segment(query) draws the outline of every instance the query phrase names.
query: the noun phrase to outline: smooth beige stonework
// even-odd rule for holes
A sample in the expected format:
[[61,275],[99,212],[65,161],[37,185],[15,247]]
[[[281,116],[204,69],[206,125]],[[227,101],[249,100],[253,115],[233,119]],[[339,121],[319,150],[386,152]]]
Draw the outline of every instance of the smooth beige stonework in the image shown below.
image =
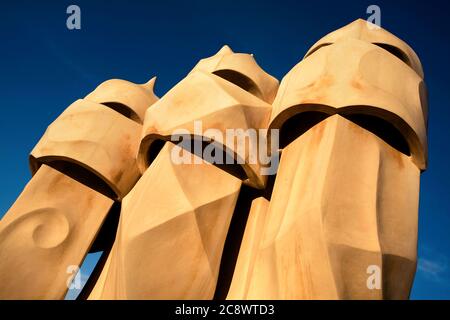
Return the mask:
[[140,176],[134,156],[137,151],[142,126],[106,106],[85,100],[78,100],[70,106],[50,125],[41,139],[31,153],[31,166],[35,171],[41,162],[51,166],[55,163],[63,162],[84,168],[95,175],[102,182],[106,184],[109,196],[119,199],[125,196]]
[[123,201],[120,221],[115,243],[102,274],[90,297],[92,299],[213,299],[223,247],[242,181],[211,164],[190,164],[174,165],[171,160],[171,153],[175,145],[167,142],[140,180]]
[[[242,182],[244,182],[261,189],[266,182],[260,173],[260,166],[249,162],[249,149],[240,149],[239,141],[223,141],[217,134],[225,134],[227,129],[252,129],[267,128],[271,106],[259,97],[272,99],[279,82],[266,74],[250,55],[233,53],[229,47],[223,47],[215,56],[201,61],[190,74],[147,110],[138,160],[143,176],[124,200],[121,213],[121,218],[115,243],[100,277],[90,296],[95,299],[212,299],[215,291],[223,248]],[[242,167],[246,175],[242,176],[236,173],[235,167],[225,165],[215,166],[204,162],[201,154],[194,154],[168,141],[153,160],[151,149],[157,140],[173,140],[176,129],[182,129],[185,133],[181,135],[186,139],[210,139],[222,149],[243,159]],[[175,163],[173,154],[186,153],[191,160],[184,163]],[[245,78],[252,79],[254,86],[246,87],[240,81]],[[201,121],[202,131],[197,133],[194,125],[197,120]],[[257,149],[257,141],[250,141],[251,147]]]
[[[259,229],[262,235],[255,232],[255,208],[251,211],[229,293],[228,299],[408,299],[414,277],[417,258],[417,223],[420,171],[427,167],[427,140],[426,131],[428,108],[422,68],[416,55],[404,42],[381,29],[377,31],[369,30],[365,21],[357,21],[321,39],[309,52],[304,59],[284,77],[273,105],[270,128],[280,128],[284,147],[268,211],[263,209],[259,216],[259,225],[265,220],[265,226]],[[400,57],[394,47],[405,54]]]
[[214,56],[200,60],[194,68],[192,72],[199,70],[217,75],[233,83],[256,96],[265,102],[272,103],[276,95],[278,87],[278,80],[267,73],[259,66],[253,56],[245,53],[234,53],[229,46],[224,45]]
[[0,275],[1,279],[0,294],[0,299],[63,299],[68,289],[67,283],[74,274],[75,267],[80,265],[88,251],[113,202],[112,200],[55,170],[43,164],[28,184],[11,208],[2,219],[0,225]]
[[267,215],[269,205],[269,201],[263,197],[259,197],[252,201],[252,203],[246,225],[245,231],[240,248],[240,253],[237,260],[231,284],[228,292],[227,299],[232,300],[243,300],[247,298],[249,287],[252,281],[253,272],[256,259],[260,246]]
[[[405,156],[368,131],[338,115],[334,115],[314,126],[283,150],[278,173],[269,207],[260,245],[255,260],[248,292],[245,298],[252,299],[406,299],[411,287],[416,265],[418,196],[420,170]],[[381,269],[382,289],[371,289],[367,286],[368,268],[373,265]]]
[[119,79],[112,79],[104,82],[97,87],[94,91],[87,95],[84,99],[93,102],[106,105],[111,108],[123,114],[127,117],[142,124],[144,120],[146,109],[159,99],[153,92],[156,79],[156,76],[146,83],[141,85],[132,83],[131,82]]
[[409,45],[394,35],[382,28],[363,19],[358,19],[353,22],[335,31],[328,34],[315,43],[307,53],[305,57],[326,46],[346,39],[357,39],[368,43],[372,43],[386,50],[396,56],[417,72],[420,77],[424,78],[423,68],[417,55]]
[[298,64],[285,76],[281,84],[279,92],[273,104],[273,112],[271,118],[271,128],[280,128],[292,116],[305,112],[315,111],[327,114],[336,114],[349,115],[362,114],[379,118],[393,125],[401,134],[408,145],[414,161],[420,169],[425,169],[427,154],[426,117],[427,113],[426,94],[422,79],[407,65],[385,50],[369,43],[353,39],[345,39],[316,51]]
[[[77,100],[64,111],[49,127],[30,155],[30,164],[33,174],[42,163],[53,166],[76,179],[81,179],[91,187],[115,199],[122,199],[138,180],[140,174],[137,168],[135,156],[137,152],[142,128],[141,124],[146,109],[158,99],[152,92],[156,78],[152,78],[149,82],[143,85],[137,85],[124,80],[115,79],[104,82],[83,99]],[[92,174],[87,179],[83,177],[88,173]]]
[[[262,129],[267,128],[270,116],[272,96],[278,86],[278,81],[263,71],[256,63],[253,57],[247,54],[233,53],[228,47],[224,47],[215,56],[200,61],[190,74],[167,93],[147,111],[143,129],[142,140],[138,157],[138,161],[141,173],[150,165],[149,152],[154,142],[160,139],[173,141],[177,137],[183,137],[187,139],[201,139],[219,144],[229,154],[241,160],[246,176],[245,183],[256,188],[264,188],[265,178],[261,174],[261,166],[259,162],[248,161],[252,150],[258,150],[259,138],[254,140],[250,139],[245,142],[235,139],[229,141],[224,138],[227,130],[234,130]],[[253,87],[248,87],[241,84],[242,77],[253,79]],[[247,148],[241,148],[244,143],[248,143]],[[201,132],[195,129],[201,124]],[[228,71],[225,75],[219,71]],[[227,75],[233,71],[233,77]],[[262,100],[260,96],[268,100]]]
[[63,299],[68,288],[69,280],[90,249],[114,201],[123,198],[139,178],[135,157],[139,143],[142,126],[139,119],[134,119],[134,113],[143,115],[143,110],[156,100],[152,91],[154,79],[141,87],[122,80],[112,80],[101,85],[85,99],[78,100],[66,109],[49,127],[30,155],[30,165],[33,177],[18,199],[0,222],[0,279],[3,284],[0,288],[0,298],[16,299]]

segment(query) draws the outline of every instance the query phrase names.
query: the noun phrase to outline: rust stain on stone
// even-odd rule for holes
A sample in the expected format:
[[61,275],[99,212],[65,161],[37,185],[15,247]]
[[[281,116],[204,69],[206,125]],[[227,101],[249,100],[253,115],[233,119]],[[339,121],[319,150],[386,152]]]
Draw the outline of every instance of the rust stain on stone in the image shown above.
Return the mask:
[[356,79],[353,79],[351,82],[351,86],[359,90],[362,90],[363,88],[363,86],[361,82]]
[[323,121],[319,123],[312,128],[311,146],[317,147],[323,140],[322,138],[324,133],[325,127],[327,125],[327,121]]
[[404,159],[405,155],[391,147],[387,147],[387,150],[389,154],[389,158],[394,159],[400,171],[401,170],[405,167]]

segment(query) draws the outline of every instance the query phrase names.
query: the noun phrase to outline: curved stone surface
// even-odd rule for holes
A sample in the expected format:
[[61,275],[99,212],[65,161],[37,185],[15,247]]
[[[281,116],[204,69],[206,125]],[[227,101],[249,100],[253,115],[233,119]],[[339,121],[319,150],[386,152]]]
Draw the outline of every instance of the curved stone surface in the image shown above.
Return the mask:
[[108,80],[102,83],[93,91],[84,98],[86,100],[97,103],[106,105],[114,109],[129,118],[142,124],[144,120],[146,109],[159,99],[154,93],[154,85],[156,80],[156,76],[144,84],[136,84],[125,80],[117,79]]
[[229,46],[224,45],[214,56],[200,60],[193,69],[193,71],[199,70],[215,74],[239,86],[243,89],[253,94],[268,103],[272,103],[276,95],[278,87],[278,80],[267,73],[258,65],[253,55],[242,53],[234,53]]
[[[107,195],[119,200],[128,193],[139,177],[139,172],[136,165],[135,156],[137,152],[142,127],[137,123],[121,115],[115,111],[103,105],[80,99],[71,105],[49,126],[41,139],[32,151],[30,159],[32,171],[36,172],[40,165],[44,163],[51,166],[56,163],[70,163],[83,168],[92,173],[105,183],[113,191],[113,195]],[[64,173],[73,174],[75,179],[80,176],[76,173],[72,173],[77,169],[69,170]],[[96,180],[93,184],[100,184]]]
[[161,151],[129,194],[124,198],[116,241],[103,271],[91,294],[90,299],[212,299],[215,290],[224,243],[242,182],[237,178],[210,164],[173,164],[171,160],[171,151],[177,147],[168,141]]
[[299,113],[313,111],[322,112],[330,115],[337,113],[344,115],[363,114],[383,119],[394,126],[402,135],[407,142],[414,161],[421,170],[425,169],[427,162],[427,148],[426,119],[428,111],[425,88],[422,79],[412,70],[403,63],[379,47],[359,40],[351,39],[346,39],[323,48],[299,63],[283,78],[278,94],[273,104],[270,128],[281,128],[288,119]]
[[[310,129],[283,149],[279,169],[261,237],[257,253],[239,253],[252,256],[253,271],[249,274],[247,299],[407,299],[412,285],[417,259],[417,240],[418,206],[420,171],[408,158],[371,133],[339,115],[333,115]],[[378,268],[379,287],[372,286],[371,273]]]
[[[150,165],[149,151],[153,143],[159,139],[174,140],[173,134],[177,133],[186,137],[196,137],[200,139],[205,138],[220,145],[237,159],[241,159],[242,166],[247,176],[245,182],[252,186],[259,188],[264,186],[265,178],[261,176],[260,163],[249,156],[257,153],[259,140],[257,130],[267,128],[272,106],[230,82],[216,75],[201,71],[193,71],[167,93],[147,111],[143,129],[142,139],[139,151],[138,160],[139,167],[142,173]],[[253,130],[256,134],[257,139],[247,139],[249,145],[245,148],[240,148],[239,140],[235,139],[228,141],[225,137],[226,130],[243,130],[241,131]],[[201,125],[201,132],[197,132],[196,123]]]
[[93,242],[98,231],[98,226],[102,224],[114,201],[55,170],[43,164],[16,201],[0,221],[0,299],[63,299],[68,289],[67,283],[72,275],[73,268],[80,265]]
[[384,29],[377,26],[363,19],[358,19],[353,22],[343,27],[328,34],[315,43],[310,49],[305,56],[305,58],[322,48],[342,40],[351,39],[355,39],[378,45],[396,56],[409,66],[422,78],[424,78],[423,68],[417,55],[409,45],[394,35]]
[[251,285],[255,261],[260,247],[262,236],[267,216],[269,205],[269,201],[263,197],[258,197],[252,201],[244,233],[240,247],[237,261],[235,267],[232,279],[226,299],[229,300],[243,300],[247,299],[250,283]]

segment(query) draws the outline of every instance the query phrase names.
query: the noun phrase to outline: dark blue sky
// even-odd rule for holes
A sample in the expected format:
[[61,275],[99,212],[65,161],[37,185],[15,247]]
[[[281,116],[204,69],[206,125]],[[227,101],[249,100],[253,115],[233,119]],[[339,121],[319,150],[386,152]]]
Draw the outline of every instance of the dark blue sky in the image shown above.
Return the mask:
[[[429,169],[422,176],[420,203],[419,264],[412,295],[416,299],[450,298],[450,145],[450,90],[449,86],[450,70],[450,28],[448,24],[450,5],[447,1],[249,1],[91,1],[60,1],[12,1],[0,3],[0,83],[1,101],[0,133],[2,138],[0,175],[2,179],[0,202],[0,217],[6,212],[29,179],[28,154],[43,133],[47,125],[73,101],[84,96],[106,79],[119,78],[141,83],[157,75],[156,92],[160,97],[186,75],[199,59],[213,54],[224,44],[230,45],[234,51],[253,53],[261,66],[268,72],[279,79],[301,59],[311,45],[322,36],[358,18],[367,18],[366,9],[371,3],[381,6],[382,26],[409,43],[418,54],[423,64],[430,97],[429,142]],[[70,31],[66,28],[66,7],[71,4],[80,5],[82,17],[82,30]],[[92,258],[86,266],[86,273],[92,266]]]

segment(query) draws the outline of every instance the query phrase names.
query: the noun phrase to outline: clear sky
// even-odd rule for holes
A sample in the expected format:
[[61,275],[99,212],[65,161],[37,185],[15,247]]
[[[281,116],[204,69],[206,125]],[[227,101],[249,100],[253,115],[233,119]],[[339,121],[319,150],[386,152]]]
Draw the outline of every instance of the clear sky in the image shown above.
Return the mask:
[[[449,1],[300,1],[198,1],[194,0],[184,1],[22,1],[18,0],[0,3],[0,106],[2,114],[0,118],[0,133],[2,138],[0,175],[2,184],[0,196],[0,217],[6,212],[30,178],[28,155],[48,125],[73,101],[83,97],[103,81],[112,78],[120,78],[142,83],[157,75],[156,92],[160,97],[186,75],[199,59],[213,54],[225,43],[237,52],[253,53],[259,64],[269,73],[280,79],[301,59],[311,45],[322,36],[358,18],[367,18],[366,8],[373,3],[381,7],[381,25],[410,44],[418,54],[424,67],[429,94],[430,117],[429,122],[429,169],[422,175],[419,226],[419,263],[412,295],[413,299],[450,299],[450,171],[449,167],[450,99],[449,79],[450,75],[450,28],[448,24],[450,9]],[[66,8],[71,4],[77,4],[81,9],[81,30],[67,30],[66,25]],[[84,268],[87,273],[92,267],[95,257],[90,257]]]

